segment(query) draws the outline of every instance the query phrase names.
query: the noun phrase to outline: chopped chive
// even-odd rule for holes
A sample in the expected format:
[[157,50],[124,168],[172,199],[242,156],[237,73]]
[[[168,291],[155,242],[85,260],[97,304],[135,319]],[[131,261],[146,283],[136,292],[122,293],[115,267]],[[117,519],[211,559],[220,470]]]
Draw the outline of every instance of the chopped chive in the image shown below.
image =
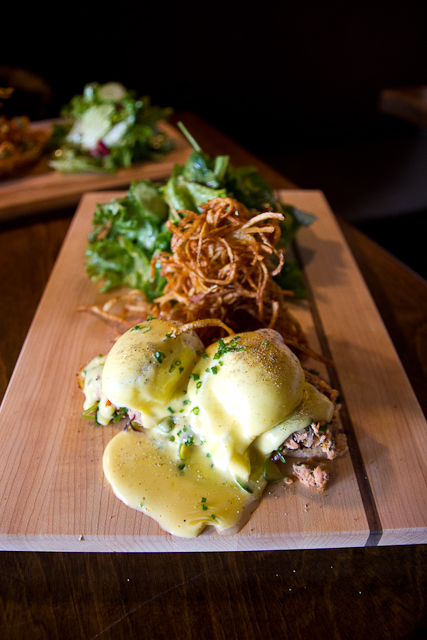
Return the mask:
[[157,351],[154,355],[158,362],[161,364],[166,357],[166,356],[163,352]]
[[284,457],[283,456],[280,451],[276,451],[277,456],[278,456],[280,461],[283,463],[287,462],[286,461]]
[[237,482],[241,487],[243,489],[248,493],[250,493],[252,494],[253,492],[247,485],[243,484],[240,480],[236,479]]
[[91,418],[97,411],[99,403],[97,401],[96,403],[82,413],[81,416],[85,418]]
[[184,370],[184,367],[179,367],[179,372],[181,375]]
[[202,510],[208,510],[208,506],[204,503],[202,503]]
[[172,414],[175,412],[171,407],[168,407],[168,411]]
[[217,341],[219,346],[217,351],[214,356],[214,359],[218,359],[223,355],[229,352],[236,351],[245,351],[247,347],[243,346],[239,347],[237,342],[240,338],[240,336],[235,336],[230,342],[226,344],[222,338]]
[[172,435],[169,440],[172,442],[176,441],[175,440],[175,436]]
[[198,381],[200,382],[197,382],[196,386],[197,390],[201,388],[202,384],[202,381]]
[[192,410],[192,412],[196,415],[200,414],[199,413],[199,407],[194,407]]
[[199,374],[191,373],[189,377],[196,381],[197,380],[199,380],[200,376]]
[[152,329],[152,327],[145,325],[134,325],[136,326],[132,327],[130,331],[133,331],[145,329],[146,330],[142,332],[145,333]]
[[191,400],[187,399],[182,402],[184,403],[182,404],[187,405],[191,403]]

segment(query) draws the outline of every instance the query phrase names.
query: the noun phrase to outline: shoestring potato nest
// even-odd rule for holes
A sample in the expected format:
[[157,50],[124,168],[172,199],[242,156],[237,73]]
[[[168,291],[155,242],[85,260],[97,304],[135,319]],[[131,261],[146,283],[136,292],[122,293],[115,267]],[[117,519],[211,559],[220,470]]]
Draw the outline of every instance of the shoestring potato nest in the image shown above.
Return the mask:
[[[180,221],[168,221],[167,226],[172,235],[170,252],[161,252],[154,256],[151,264],[152,276],[158,267],[166,280],[163,294],[152,303],[148,303],[141,291],[130,291],[109,299],[102,307],[94,306],[88,309],[108,320],[128,326],[151,315],[186,325],[194,323],[193,327],[201,330],[200,337],[208,345],[222,323],[236,332],[252,331],[258,328],[270,328],[279,332],[288,346],[297,352],[330,363],[311,348],[299,322],[288,310],[286,302],[293,294],[280,288],[274,278],[282,269],[284,262],[283,251],[276,247],[280,237],[280,222],[285,215],[268,210],[254,215],[241,203],[231,198],[212,198],[198,213],[182,209]],[[114,312],[118,305],[121,311]]]

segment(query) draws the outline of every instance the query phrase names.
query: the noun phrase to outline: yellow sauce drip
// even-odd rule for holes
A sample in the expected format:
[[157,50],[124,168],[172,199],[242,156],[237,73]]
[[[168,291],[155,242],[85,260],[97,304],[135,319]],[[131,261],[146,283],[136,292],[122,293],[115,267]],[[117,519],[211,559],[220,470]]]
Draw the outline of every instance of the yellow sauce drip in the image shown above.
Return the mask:
[[102,389],[101,383],[103,370],[106,358],[106,356],[99,355],[94,358],[86,367],[83,374],[84,378],[84,386],[83,391],[85,395],[85,401],[83,405],[84,412],[89,410],[98,403],[96,415],[96,419],[98,423],[105,426],[109,424],[113,417],[116,409],[109,401]]
[[266,484],[262,477],[254,478],[250,484],[251,493],[245,490],[227,473],[214,466],[202,447],[193,445],[185,462],[179,459],[177,445],[169,441],[167,437],[154,436],[151,430],[146,433],[132,431],[120,432],[110,441],[105,450],[103,460],[104,472],[117,497],[130,507],[143,512],[159,523],[162,528],[173,535],[190,538],[198,536],[207,526],[214,526],[220,532],[235,526],[241,521],[249,505],[259,499]]
[[175,339],[171,336],[176,325],[162,320],[152,320],[137,326],[127,332],[115,343],[108,356],[95,358],[86,369],[84,392],[86,397],[85,408],[89,408],[99,398],[98,421],[107,425],[117,407],[125,407],[146,429],[123,431],[116,435],[105,449],[103,460],[104,473],[117,497],[130,507],[151,516],[166,532],[183,537],[196,537],[208,526],[214,526],[218,532],[233,532],[244,523],[257,504],[267,483],[264,477],[265,465],[271,454],[294,432],[320,420],[330,421],[334,407],[326,397],[305,381],[304,373],[297,358],[271,330],[249,332],[227,338],[204,349],[197,336],[184,333]]

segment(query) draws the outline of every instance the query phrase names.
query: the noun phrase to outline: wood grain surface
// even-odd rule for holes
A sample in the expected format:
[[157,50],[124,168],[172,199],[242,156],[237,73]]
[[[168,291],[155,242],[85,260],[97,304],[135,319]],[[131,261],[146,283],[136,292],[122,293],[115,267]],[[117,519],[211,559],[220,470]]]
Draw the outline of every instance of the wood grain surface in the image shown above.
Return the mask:
[[[425,458],[415,445],[417,434],[426,433],[427,427],[419,406],[383,324],[327,203],[319,192],[286,191],[286,201],[317,215],[316,223],[301,233],[297,245],[311,291],[311,302],[290,305],[316,349],[327,348],[337,367],[328,373],[335,377],[347,405],[343,427],[348,433],[351,454],[333,463],[333,481],[324,495],[295,484],[290,488],[273,485],[247,525],[235,536],[220,536],[210,531],[191,541],[165,534],[154,521],[126,507],[115,498],[102,474],[102,453],[107,443],[122,426],[96,427],[81,417],[82,397],[76,385],[76,372],[96,354],[108,352],[115,334],[112,328],[94,316],[76,311],[79,305],[93,305],[103,299],[84,272],[83,256],[96,204],[124,194],[124,192],[86,194],[77,212],[33,322],[0,412],[0,454],[1,482],[0,547],[7,550],[79,551],[83,545],[85,551],[214,551],[283,549],[420,543],[426,541],[426,495],[416,490],[423,481]],[[28,401],[20,411],[15,410],[24,395]],[[314,361],[306,367],[318,366]]]
[[412,123],[423,129],[427,129],[427,86],[412,86],[408,87],[400,87],[383,89],[380,93],[379,98],[379,108],[385,113],[402,119]]
[[[150,161],[137,163],[129,169],[120,169],[114,174],[73,173],[69,174],[55,171],[49,167],[50,154],[43,154],[37,164],[28,171],[14,178],[0,180],[0,220],[4,220],[37,213],[41,211],[50,211],[78,204],[80,197],[84,192],[117,188],[128,188],[132,180],[147,179],[157,180],[167,178],[175,164],[183,164],[191,152],[191,147],[184,136],[173,126],[163,121],[160,126],[170,137],[174,142],[175,146],[160,162]],[[52,127],[47,120],[44,126],[47,130]]]
[[[115,639],[138,640],[142,637],[235,640],[244,637],[251,640],[302,639],[323,640],[326,634],[334,640],[355,636],[371,640],[393,639],[420,640],[427,633],[427,545],[400,545],[399,546],[247,552],[148,553],[65,553],[4,551],[0,553],[0,637],[5,640],[38,640]],[[0,399],[3,394],[74,212],[70,210],[37,213],[29,218],[0,223]],[[339,219],[339,224],[389,333],[421,405],[427,415],[427,283],[351,225]],[[277,188],[293,188],[292,182],[193,113],[176,114],[183,121],[208,153],[229,153],[235,166],[251,164],[258,166],[267,180]]]

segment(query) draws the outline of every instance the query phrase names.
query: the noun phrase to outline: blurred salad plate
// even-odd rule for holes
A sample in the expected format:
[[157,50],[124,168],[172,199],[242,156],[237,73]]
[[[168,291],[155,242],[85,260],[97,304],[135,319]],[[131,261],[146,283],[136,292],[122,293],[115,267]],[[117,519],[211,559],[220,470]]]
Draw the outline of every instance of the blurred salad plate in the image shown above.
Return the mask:
[[30,123],[30,128],[48,133],[51,139],[38,160],[27,172],[0,178],[0,221],[75,206],[84,192],[118,188],[128,188],[134,180],[148,179],[156,181],[168,178],[176,164],[184,164],[191,153],[192,148],[186,137],[166,120],[172,111],[151,105],[149,98],[137,98],[118,83],[109,83],[103,86],[93,83],[85,88],[82,96],[75,96],[61,112],[60,118]]

